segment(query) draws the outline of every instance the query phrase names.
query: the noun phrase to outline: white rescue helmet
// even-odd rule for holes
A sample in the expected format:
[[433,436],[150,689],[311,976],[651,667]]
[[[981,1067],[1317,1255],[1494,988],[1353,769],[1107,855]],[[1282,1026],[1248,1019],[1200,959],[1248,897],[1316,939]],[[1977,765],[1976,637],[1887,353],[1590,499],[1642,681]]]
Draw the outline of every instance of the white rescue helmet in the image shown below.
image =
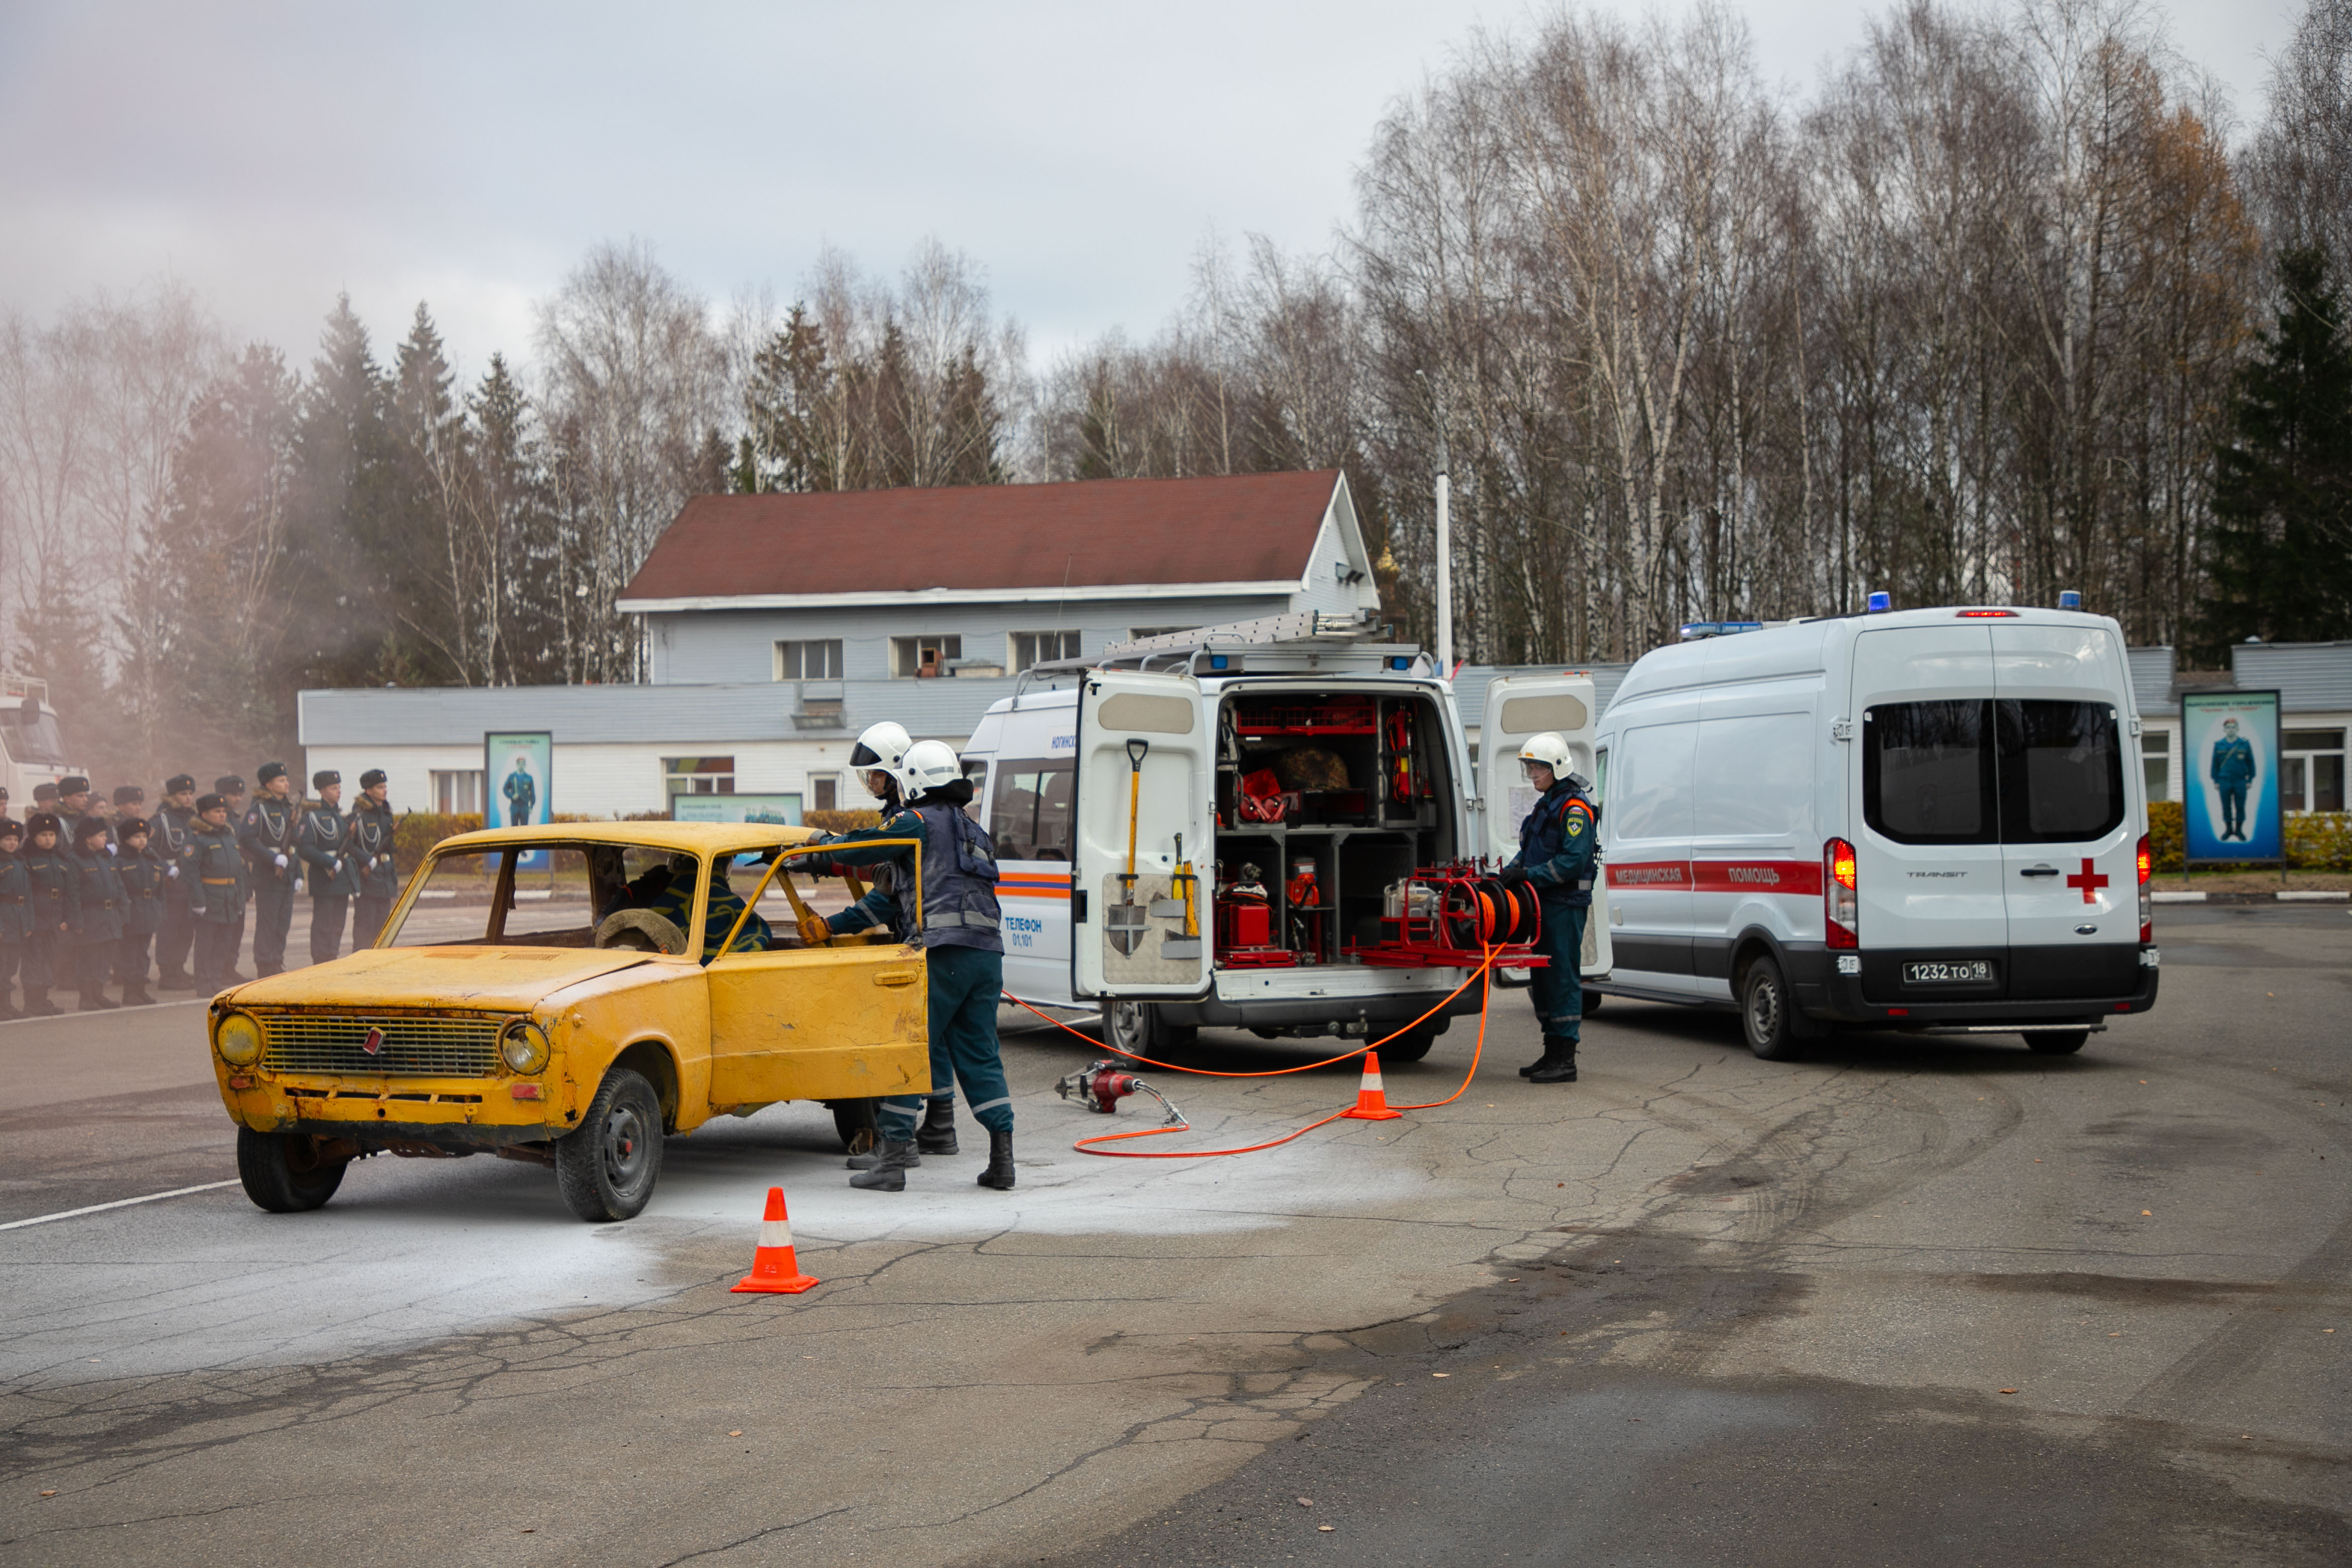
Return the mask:
[[1556,782],[1568,779],[1571,774],[1570,747],[1559,732],[1548,731],[1529,736],[1517,753],[1524,771],[1531,765],[1541,765],[1550,771]]
[[961,762],[956,752],[943,742],[926,740],[910,745],[905,755],[902,785],[909,800],[918,799],[928,792],[952,783],[962,776]]
[[863,773],[880,771],[897,782],[903,795],[912,795],[904,763],[913,743],[907,731],[896,721],[882,721],[868,727],[860,735],[849,759],[851,766]]

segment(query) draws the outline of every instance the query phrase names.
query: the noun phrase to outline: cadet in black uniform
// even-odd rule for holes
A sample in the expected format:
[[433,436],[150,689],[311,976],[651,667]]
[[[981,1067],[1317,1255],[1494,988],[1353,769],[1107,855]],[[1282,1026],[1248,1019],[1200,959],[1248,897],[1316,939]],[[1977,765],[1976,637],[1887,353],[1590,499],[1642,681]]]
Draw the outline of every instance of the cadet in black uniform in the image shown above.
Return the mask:
[[57,961],[76,912],[76,874],[70,858],[58,847],[60,823],[55,812],[36,812],[26,822],[26,844],[18,858],[27,875],[33,921],[22,960],[24,1011],[27,1016],[56,1016],[64,1010],[49,1000],[49,988],[59,984]]
[[76,840],[80,821],[90,810],[90,781],[86,777],[76,775],[64,777],[58,784],[58,798],[55,810],[59,821],[59,849],[69,854]]
[[314,774],[313,786],[320,798],[304,811],[298,835],[298,853],[305,867],[311,910],[310,938],[310,963],[328,963],[340,956],[352,896],[360,891],[357,869],[346,852],[346,826],[339,807],[341,790],[339,772],[325,769]]
[[108,1010],[121,1005],[106,997],[105,987],[123,930],[124,899],[122,887],[108,841],[109,825],[105,816],[94,812],[84,816],[76,831],[72,860],[76,880],[76,909],[64,941],[69,957],[64,965],[69,985],[79,993],[80,1011]]
[[23,825],[0,814],[0,1018],[16,1018],[22,1015],[10,1004],[9,994],[22,962],[26,943],[32,928],[30,884],[19,856],[24,837]]
[[402,885],[395,863],[395,820],[388,804],[388,780],[383,769],[372,769],[361,775],[362,795],[350,814],[349,846],[360,882],[352,936],[353,951],[373,945],[381,932]]
[[183,773],[164,781],[162,805],[150,823],[152,832],[149,852],[165,867],[166,885],[161,896],[162,923],[155,940],[155,960],[159,971],[158,990],[168,992],[192,989],[194,983],[185,970],[194,934],[187,888],[190,830],[194,819],[195,780]]
[[197,800],[197,816],[191,828],[188,891],[196,929],[192,959],[193,979],[199,993],[214,993],[245,979],[234,967],[245,926],[246,863],[236,832],[231,826],[227,796],[210,793]]
[[119,817],[114,827],[116,849],[115,868],[124,894],[123,928],[116,953],[114,973],[125,1005],[151,1005],[157,999],[146,990],[150,945],[163,921],[166,890],[170,884],[165,863],[153,850],[147,823],[134,816]]
[[144,788],[132,784],[117,786],[111,794],[112,809],[110,815],[110,826],[128,818],[144,820]]
[[291,780],[282,763],[272,762],[262,765],[258,775],[262,791],[245,813],[239,837],[249,868],[255,911],[253,947],[257,974],[264,978],[284,972],[285,952],[291,921],[296,874],[293,868],[301,816],[300,805],[293,799]]

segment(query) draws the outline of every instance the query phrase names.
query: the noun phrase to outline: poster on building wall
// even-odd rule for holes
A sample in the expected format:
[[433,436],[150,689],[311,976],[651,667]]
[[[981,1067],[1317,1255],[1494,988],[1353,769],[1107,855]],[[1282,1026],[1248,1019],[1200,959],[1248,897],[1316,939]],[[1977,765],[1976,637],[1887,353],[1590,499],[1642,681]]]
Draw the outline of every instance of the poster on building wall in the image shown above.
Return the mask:
[[737,794],[728,795],[675,794],[669,798],[673,821],[789,826],[802,826],[802,795],[796,793],[782,794]]
[[2186,692],[2182,695],[2183,775],[2188,861],[2278,861],[2284,854],[2279,784],[2280,694],[2276,689]]
[[[486,827],[543,826],[551,820],[551,733],[547,731],[490,732],[485,735]],[[548,852],[539,851],[520,857],[517,863],[520,869],[547,869],[550,863]]]

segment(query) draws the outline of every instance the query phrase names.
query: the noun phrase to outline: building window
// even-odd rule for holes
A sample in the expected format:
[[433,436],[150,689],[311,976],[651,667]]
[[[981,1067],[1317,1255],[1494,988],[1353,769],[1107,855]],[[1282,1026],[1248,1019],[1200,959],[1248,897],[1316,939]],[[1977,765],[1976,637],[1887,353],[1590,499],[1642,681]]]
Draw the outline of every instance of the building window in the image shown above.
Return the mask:
[[840,679],[843,676],[843,641],[838,639],[778,641],[774,645],[774,679],[778,680],[823,679]]
[[1129,635],[1129,640],[1138,641],[1183,631],[1200,629],[1190,626],[1159,626],[1130,627]]
[[2169,767],[2171,737],[2168,730],[2145,729],[2140,739],[2146,799],[2151,802],[2169,799]]
[[1080,657],[1080,633],[1075,630],[1039,632],[1016,632],[1009,635],[1011,652],[1009,668],[1015,671],[1024,670],[1038,663]]
[[483,775],[480,770],[435,771],[431,773],[431,788],[436,811],[443,815],[475,815],[483,811]]
[[812,775],[809,782],[814,810],[829,812],[838,809],[838,781],[836,777]]
[[949,675],[949,666],[962,658],[961,636],[894,637],[890,639],[891,672],[894,678],[932,678]]
[[662,758],[665,799],[680,795],[730,795],[735,793],[735,764],[732,756],[699,756]]
[[2283,731],[2280,786],[2282,810],[2292,812],[2339,812],[2345,810],[2346,733],[2341,730],[2289,729]]

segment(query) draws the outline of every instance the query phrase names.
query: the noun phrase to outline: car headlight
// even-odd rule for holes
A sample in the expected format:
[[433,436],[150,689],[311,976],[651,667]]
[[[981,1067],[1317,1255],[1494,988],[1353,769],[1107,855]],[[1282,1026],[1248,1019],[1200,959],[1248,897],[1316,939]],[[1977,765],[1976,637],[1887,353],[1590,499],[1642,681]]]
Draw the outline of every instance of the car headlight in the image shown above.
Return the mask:
[[215,1048],[222,1059],[234,1066],[248,1066],[257,1060],[263,1050],[264,1041],[260,1026],[252,1017],[240,1012],[230,1012],[223,1016],[215,1030]]
[[518,1019],[507,1026],[500,1038],[500,1053],[505,1062],[514,1072],[526,1075],[536,1074],[546,1067],[551,1056],[551,1047],[546,1032],[530,1019]]

